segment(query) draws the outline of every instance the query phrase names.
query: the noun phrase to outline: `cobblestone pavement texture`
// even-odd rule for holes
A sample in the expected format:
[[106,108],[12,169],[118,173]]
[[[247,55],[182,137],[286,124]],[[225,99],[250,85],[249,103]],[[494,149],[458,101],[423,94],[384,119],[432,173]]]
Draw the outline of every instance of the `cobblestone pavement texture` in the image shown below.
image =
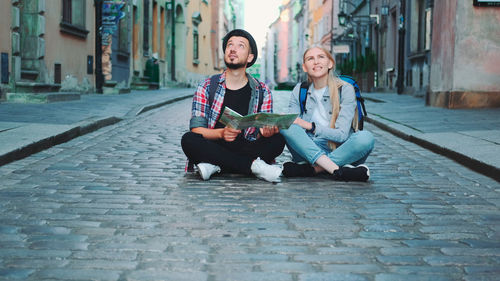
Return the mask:
[[118,95],[86,94],[81,96],[80,100],[40,104],[0,103],[0,166],[13,161],[18,160],[47,148],[67,141],[71,139],[85,134],[128,118],[132,118],[144,112],[186,97],[192,96],[194,89],[184,88],[172,88],[167,89],[144,91],[134,91],[128,94]]
[[363,95],[367,100],[368,118],[370,122],[395,134],[404,139],[409,140],[431,150],[446,156],[481,173],[489,176],[500,182],[500,112],[499,108],[467,109],[449,109],[425,106],[425,101],[421,98],[417,98],[410,95],[399,95],[391,93],[364,93]]
[[[281,183],[273,184],[250,177],[222,175],[203,182],[196,174],[184,174],[185,159],[179,144],[181,136],[188,126],[190,100],[183,100],[98,130],[17,161],[0,167],[0,280],[187,280],[192,281],[243,280],[301,281],[312,280],[366,280],[381,281],[404,280],[500,280],[500,186],[496,181],[467,169],[453,161],[396,137],[368,123],[366,128],[374,133],[377,146],[367,162],[372,171],[369,183],[332,182],[324,179],[283,179]],[[279,164],[287,160],[290,154],[286,153],[278,158]]]

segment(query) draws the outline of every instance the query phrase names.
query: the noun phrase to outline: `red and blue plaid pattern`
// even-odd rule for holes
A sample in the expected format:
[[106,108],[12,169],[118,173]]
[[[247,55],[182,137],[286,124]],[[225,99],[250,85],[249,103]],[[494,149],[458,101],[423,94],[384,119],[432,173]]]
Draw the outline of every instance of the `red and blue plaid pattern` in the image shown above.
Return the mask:
[[[224,72],[219,79],[217,90],[216,90],[211,108],[209,108],[209,98],[208,100],[210,79],[209,77],[199,84],[193,98],[192,107],[192,117],[202,117],[207,119],[208,128],[214,128],[221,112],[221,108],[223,104],[224,97],[226,86],[225,82],[226,76],[226,72]],[[247,74],[250,85],[256,88],[252,91],[254,104],[252,106],[253,110],[252,113],[258,113],[258,107],[259,91],[263,91],[263,99],[260,112],[267,112],[272,113],[272,94],[268,87],[263,83],[258,81],[250,75]],[[251,127],[246,129],[244,133],[245,138],[249,140],[255,140],[257,135],[257,131],[255,127]]]

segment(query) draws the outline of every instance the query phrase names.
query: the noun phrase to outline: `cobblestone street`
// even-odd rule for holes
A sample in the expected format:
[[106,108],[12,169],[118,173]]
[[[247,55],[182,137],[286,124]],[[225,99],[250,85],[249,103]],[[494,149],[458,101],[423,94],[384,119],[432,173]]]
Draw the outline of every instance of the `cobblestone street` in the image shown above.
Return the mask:
[[[498,182],[470,170],[446,158],[398,138],[367,123],[366,128],[374,133],[376,140],[375,150],[367,160],[372,174],[368,183],[334,182],[319,178],[285,179],[275,185],[255,178],[230,175],[215,176],[209,181],[203,181],[195,174],[184,174],[186,160],[180,146],[180,138],[188,127],[191,99],[186,99],[104,128],[20,160],[0,167],[0,280],[169,280],[210,281],[229,280],[252,281],[371,280],[375,281],[418,280],[500,280],[500,187]],[[290,158],[286,152],[277,162],[282,163]]]

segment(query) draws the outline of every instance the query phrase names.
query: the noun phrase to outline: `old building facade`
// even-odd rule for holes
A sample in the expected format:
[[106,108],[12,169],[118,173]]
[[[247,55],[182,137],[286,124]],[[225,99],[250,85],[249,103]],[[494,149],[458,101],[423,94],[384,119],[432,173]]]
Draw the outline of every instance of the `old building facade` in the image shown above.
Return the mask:
[[434,9],[431,50],[432,57],[431,62],[430,88],[426,97],[428,105],[450,108],[500,107],[500,38],[499,34],[500,26],[500,5],[494,6],[474,6],[468,1],[445,0],[434,2]]
[[[6,92],[11,88],[9,87],[10,81],[10,74],[12,71],[12,64],[10,58],[12,54],[12,40],[10,35],[11,33],[10,29],[6,28],[0,29],[0,34],[1,38],[7,38],[11,40],[0,40],[0,101],[2,98],[2,93]],[[8,8],[9,9],[0,9],[0,25],[3,27],[11,27],[11,21],[15,19],[12,18],[12,9]]]
[[[290,65],[303,63],[299,58],[307,46],[320,45],[331,51],[335,55],[338,73],[351,75],[355,77],[364,92],[375,91],[397,92],[426,98],[428,105],[452,108],[483,107],[500,107],[500,69],[496,67],[500,53],[500,45],[498,33],[500,9],[499,5],[487,6],[476,6],[476,2],[452,0],[441,1],[427,0],[313,0],[298,1],[282,0],[281,15],[272,25],[265,48],[266,66],[262,68],[266,78],[279,84],[292,79],[292,84],[305,79],[302,73],[294,73]],[[294,2],[300,2],[302,8],[288,16]],[[299,44],[306,41],[306,47]],[[286,54],[285,50],[294,54]]]
[[0,29],[0,36],[9,40],[0,40],[1,63],[0,99],[6,100],[8,93],[41,93],[66,91],[78,93],[98,92],[107,93],[116,93],[127,92],[133,89],[148,89],[164,87],[177,84],[194,86],[200,79],[220,71],[224,67],[221,46],[222,37],[231,29],[242,26],[243,1],[215,0],[98,0],[91,1],[77,0],[48,1],[44,0],[13,0],[1,4],[0,15],[0,22],[4,28]]
[[308,45],[308,26],[309,22],[304,18],[309,15],[307,1],[305,0],[283,0],[280,10],[279,17],[270,25],[269,30],[266,36],[266,43],[263,48],[263,54],[264,58],[261,68],[261,78],[272,86],[278,86],[287,88],[303,74],[301,69],[302,55],[299,54],[298,50],[303,50],[304,46]]
[[70,91],[75,90],[86,92],[91,90],[95,81],[93,72],[95,49],[94,41],[95,19],[93,4],[88,1],[73,1],[19,0],[2,3],[1,16],[3,27],[0,32],[2,57],[2,90],[4,99],[6,92],[40,92],[65,90]]

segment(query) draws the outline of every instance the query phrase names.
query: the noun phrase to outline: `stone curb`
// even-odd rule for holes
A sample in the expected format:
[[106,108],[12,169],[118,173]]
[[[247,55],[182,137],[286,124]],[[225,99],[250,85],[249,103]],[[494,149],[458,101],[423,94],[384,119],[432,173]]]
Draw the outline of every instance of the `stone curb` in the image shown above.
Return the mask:
[[365,118],[370,123],[396,136],[439,154],[451,159],[479,173],[489,177],[500,183],[500,170],[499,168],[459,152],[450,149],[427,140],[424,133],[421,132],[397,123],[392,122],[378,116],[374,116],[374,114],[371,114]]
[[78,137],[100,129],[107,126],[115,124],[127,118],[132,118],[151,110],[188,98],[192,97],[192,94],[188,95],[162,101],[144,106],[138,107],[138,110],[133,110],[126,114],[124,118],[120,118],[113,116],[91,121],[89,120],[80,122],[74,127],[57,134],[34,142],[28,145],[24,146],[0,156],[0,166],[7,164],[14,161],[19,160],[54,146],[71,140]]
[[9,163],[29,156],[51,147],[68,141],[77,137],[94,131],[106,126],[114,124],[122,120],[118,118],[114,117],[107,117],[96,121],[88,122],[83,122],[83,124],[72,128],[55,135],[39,140],[28,145],[24,146],[0,156],[0,166],[4,165]]
[[131,110],[130,112],[125,115],[127,119],[128,118],[134,117],[146,112],[166,105],[182,100],[193,97],[193,93],[188,95],[182,96],[176,98],[170,99],[163,101],[154,103],[144,106],[140,106],[135,109]]

